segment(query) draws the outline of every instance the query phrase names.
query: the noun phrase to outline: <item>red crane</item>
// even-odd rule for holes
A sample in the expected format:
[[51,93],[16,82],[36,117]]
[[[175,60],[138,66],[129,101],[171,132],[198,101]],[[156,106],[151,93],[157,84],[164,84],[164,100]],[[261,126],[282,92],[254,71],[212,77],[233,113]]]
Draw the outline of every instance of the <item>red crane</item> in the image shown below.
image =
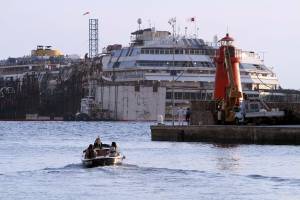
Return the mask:
[[218,101],[218,108],[219,112],[223,113],[222,121],[226,123],[231,123],[235,121],[235,108],[239,107],[240,103],[242,99],[242,90],[240,78],[239,63],[239,59],[238,52],[233,45],[234,39],[229,36],[227,33],[224,38],[219,41],[220,47],[217,52],[215,57],[216,69],[215,84],[214,95],[214,99]]

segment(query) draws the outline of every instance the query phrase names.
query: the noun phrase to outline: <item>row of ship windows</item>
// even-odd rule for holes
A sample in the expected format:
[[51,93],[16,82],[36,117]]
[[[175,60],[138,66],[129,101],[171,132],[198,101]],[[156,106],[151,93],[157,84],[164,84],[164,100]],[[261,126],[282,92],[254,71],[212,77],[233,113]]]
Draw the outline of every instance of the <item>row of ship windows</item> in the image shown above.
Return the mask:
[[[192,74],[215,74],[215,70],[183,70],[185,71],[179,70],[157,70],[154,69],[150,70],[144,70],[134,71],[128,72],[130,71],[124,72],[116,72],[118,75],[124,77],[122,78],[129,77],[131,78],[136,77],[143,77],[143,74],[146,73],[166,73],[170,74],[172,73],[179,74],[183,73]],[[249,73],[245,72],[241,72],[241,75],[249,75]],[[250,88],[252,87],[250,83],[249,85],[245,86],[246,88]],[[259,74],[259,75],[263,76],[267,76],[264,74]],[[112,73],[107,73],[110,75],[114,74],[111,72]],[[149,66],[148,64],[147,66]]]
[[213,63],[207,62],[200,62],[182,61],[148,61],[137,61],[137,65],[142,66],[162,66],[167,67],[171,66],[180,67],[214,67]]
[[[174,92],[174,99],[183,100],[208,100],[212,99],[212,93],[208,93],[204,92],[203,93],[197,92],[199,93],[191,92]],[[166,99],[173,99],[173,93],[171,92],[167,92],[166,95]]]
[[[212,93],[208,92],[174,92],[174,99],[179,100],[211,100],[212,98]],[[269,95],[261,96],[264,100],[272,102],[300,102],[300,96],[299,94],[287,95],[277,95],[267,94]],[[173,93],[171,92],[167,92],[166,95],[166,99],[170,100],[173,99]],[[260,95],[256,94],[247,94],[249,98],[250,97],[257,97]]]
[[261,99],[262,97],[265,101],[274,102],[300,102],[300,94],[295,94],[279,95],[274,95],[271,93],[272,94],[262,95],[261,94]]
[[[144,66],[163,67],[209,67],[214,68],[215,66],[213,63],[209,62],[204,62],[196,61],[198,62],[186,61],[174,61],[174,64],[173,61],[147,61],[143,60],[141,61],[134,62],[132,61],[127,61],[111,63],[110,67],[115,68],[124,67],[124,68],[128,67],[139,66]],[[271,73],[272,74],[264,73],[254,73],[241,71],[240,74],[243,75],[261,76],[264,77],[275,77],[275,74]],[[243,68],[243,65],[240,65],[241,68]]]
[[213,55],[215,54],[215,50],[211,49],[207,50],[191,49],[141,49],[141,54],[180,54],[197,55]]
[[[215,71],[213,70],[177,70],[158,70],[150,69],[152,70],[135,71],[117,72],[115,72],[116,75],[122,77],[132,77],[130,78],[136,77],[140,77],[144,75],[146,73],[166,73],[171,75],[173,73],[177,75],[182,74],[215,74]],[[109,72],[105,74],[108,76],[112,76],[113,74],[113,72]]]

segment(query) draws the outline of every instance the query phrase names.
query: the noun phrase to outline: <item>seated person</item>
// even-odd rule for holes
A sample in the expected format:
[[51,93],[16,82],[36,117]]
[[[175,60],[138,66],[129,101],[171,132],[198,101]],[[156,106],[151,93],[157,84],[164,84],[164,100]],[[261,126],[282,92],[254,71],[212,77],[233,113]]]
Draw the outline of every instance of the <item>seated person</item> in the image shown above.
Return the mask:
[[116,144],[116,142],[112,142],[111,147],[110,145],[109,156],[114,157],[119,155],[119,150]]
[[98,148],[101,149],[107,147],[105,148],[109,148],[111,146],[107,144],[103,144],[101,141],[99,136],[98,136],[95,141],[94,144],[94,148]]
[[96,157],[94,150],[94,148],[92,144],[90,144],[88,148],[84,151],[85,153],[85,159],[91,159]]
[[102,148],[102,144],[99,136],[98,136],[95,141],[94,144],[94,148],[98,148],[101,149]]

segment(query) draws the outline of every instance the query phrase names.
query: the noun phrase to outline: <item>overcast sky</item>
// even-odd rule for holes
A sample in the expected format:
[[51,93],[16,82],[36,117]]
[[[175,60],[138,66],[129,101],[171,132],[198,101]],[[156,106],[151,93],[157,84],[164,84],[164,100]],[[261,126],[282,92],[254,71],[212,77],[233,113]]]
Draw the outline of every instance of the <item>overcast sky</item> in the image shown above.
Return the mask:
[[[206,41],[212,41],[214,34],[220,38],[226,33],[227,27],[231,35],[235,38],[238,48],[260,52],[265,52],[265,62],[267,66],[273,67],[279,78],[281,85],[286,88],[300,89],[300,67],[299,63],[300,43],[299,39],[300,33],[300,0],[292,0],[279,1],[271,0],[254,0],[248,1],[228,0],[224,1],[218,0],[203,1],[199,0],[186,0],[182,1],[176,0],[100,0],[0,0],[0,59],[10,57],[16,57],[30,54],[30,51],[40,44],[45,45],[51,45],[55,48],[62,50],[65,54],[83,54],[88,51],[88,17],[99,18],[99,25],[100,49],[108,44],[120,43],[128,46],[130,33],[138,27],[136,22],[138,18],[143,18],[143,28],[148,28],[150,24],[160,30],[171,30],[168,21],[172,16],[177,18],[180,32],[184,33],[184,27],[188,26],[191,33],[195,29],[186,21],[190,17],[196,17],[199,30],[199,36]],[[87,11],[92,13],[88,16],[81,15]]]

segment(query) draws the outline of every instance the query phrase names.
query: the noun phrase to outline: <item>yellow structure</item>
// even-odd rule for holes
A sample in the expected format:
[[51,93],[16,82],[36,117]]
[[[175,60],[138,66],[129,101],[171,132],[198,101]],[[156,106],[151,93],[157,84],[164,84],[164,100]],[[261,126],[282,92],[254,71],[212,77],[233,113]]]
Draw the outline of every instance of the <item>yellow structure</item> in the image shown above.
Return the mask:
[[36,50],[32,50],[31,53],[32,56],[43,56],[56,57],[63,56],[63,53],[59,50],[53,50],[52,51],[51,46],[45,46],[39,45]]

